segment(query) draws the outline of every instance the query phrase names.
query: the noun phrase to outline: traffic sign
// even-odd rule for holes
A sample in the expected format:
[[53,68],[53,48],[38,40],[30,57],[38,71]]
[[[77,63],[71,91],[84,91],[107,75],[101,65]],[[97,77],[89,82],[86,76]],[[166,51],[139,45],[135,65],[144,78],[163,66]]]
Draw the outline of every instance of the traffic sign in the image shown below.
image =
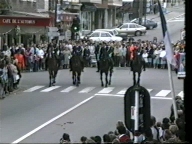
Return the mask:
[[49,28],[49,32],[57,32],[58,30],[58,28],[56,27],[49,27],[48,30]]
[[[138,130],[141,134],[146,128],[149,128],[150,126],[151,113],[150,108],[150,95],[148,91],[144,87],[140,86],[131,86],[126,92],[124,98],[124,106],[125,120],[125,124],[128,129],[133,132],[134,132],[135,128],[135,122],[136,118],[135,116],[137,108],[138,107],[138,116],[139,126]],[[136,102],[135,96],[136,98],[135,92],[137,91],[139,95],[138,100],[138,105],[137,107]]]
[[58,32],[48,32],[48,36],[51,37],[56,37],[60,36],[60,33]]

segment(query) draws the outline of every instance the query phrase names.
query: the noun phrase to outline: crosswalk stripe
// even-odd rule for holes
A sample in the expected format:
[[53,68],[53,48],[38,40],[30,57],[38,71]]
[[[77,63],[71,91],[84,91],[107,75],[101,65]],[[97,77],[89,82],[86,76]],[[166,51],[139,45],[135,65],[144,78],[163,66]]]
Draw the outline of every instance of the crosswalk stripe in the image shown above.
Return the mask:
[[69,87],[61,91],[62,92],[66,92],[67,93],[77,88],[74,86],[69,86]]
[[114,87],[106,87],[108,88],[104,88],[100,91],[98,93],[108,94],[109,93],[112,91],[113,91]]
[[53,86],[48,88],[47,88],[39,92],[49,92],[60,87],[61,86]]
[[[116,94],[120,95],[124,95],[126,93],[127,89],[124,89],[120,91]],[[147,89],[149,93],[154,89]]]
[[128,89],[124,89],[120,91],[116,94],[123,95],[124,95],[127,90]]
[[94,89],[96,88],[94,87],[88,87],[84,89],[79,92],[80,93],[88,93]]
[[183,100],[184,95],[183,91],[182,91],[177,95],[180,96]]
[[154,89],[147,89],[149,93]]
[[46,87],[44,86],[35,86],[33,87],[28,89],[22,92],[32,92],[41,88]]
[[161,90],[160,92],[155,95],[156,96],[164,97],[168,95],[171,91],[169,90]]

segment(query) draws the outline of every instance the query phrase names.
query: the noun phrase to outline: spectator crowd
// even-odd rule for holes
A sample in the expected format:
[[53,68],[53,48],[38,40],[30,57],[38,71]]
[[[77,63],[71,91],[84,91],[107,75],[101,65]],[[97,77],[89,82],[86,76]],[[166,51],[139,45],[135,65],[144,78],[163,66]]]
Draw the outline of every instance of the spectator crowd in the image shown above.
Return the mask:
[[[63,41],[58,44],[53,42],[54,47],[58,48],[60,53],[59,57],[61,69],[69,69],[69,61],[72,55],[71,54],[74,46],[81,47],[82,51],[82,55],[84,62],[84,67],[90,67],[97,66],[98,62],[98,59],[96,59],[96,55],[98,55],[98,48],[102,46],[102,43],[106,43],[104,45],[110,46],[114,49],[113,58],[114,67],[130,67],[130,48],[133,46],[138,48],[143,52],[142,56],[146,64],[146,68],[167,69],[166,54],[165,47],[163,42],[157,42],[157,38],[152,41],[147,40],[143,41],[140,40],[136,41],[132,38],[130,38],[128,43],[124,41],[120,42],[93,42],[88,40],[70,41],[72,40],[67,41]],[[25,45],[21,44],[8,46],[6,43],[2,47],[0,57],[1,58],[0,65],[0,75],[1,75],[0,79],[2,84],[0,88],[0,99],[4,99],[7,94],[14,91],[17,87],[21,78],[21,72],[35,72],[45,70],[47,70],[46,61],[46,55],[48,43]],[[180,53],[184,53],[185,47],[185,42],[184,37],[185,33],[183,31],[182,36],[183,36],[182,40],[177,42],[173,46],[175,58],[177,62],[177,67],[175,67],[176,72],[179,67],[180,63],[179,57]]]
[[[150,126],[150,127],[145,129],[142,133],[137,134],[138,138],[138,143],[142,144],[146,144],[151,143],[151,144],[170,143],[186,143],[185,138],[186,133],[185,132],[185,120],[184,107],[183,102],[179,96],[178,97],[177,95],[176,100],[178,111],[178,117],[176,120],[172,114],[171,114],[169,118],[165,117],[166,118],[163,118],[161,122],[157,122],[155,117],[151,115]],[[118,121],[116,125],[116,130],[108,132],[102,136],[96,135],[98,136],[85,137],[87,136],[82,136],[79,141],[83,144],[94,144],[92,143],[101,144],[101,143],[112,144],[122,143],[133,144],[134,142],[134,133],[127,129],[123,121]],[[60,144],[66,144],[73,143],[69,134],[65,132],[60,140]]]

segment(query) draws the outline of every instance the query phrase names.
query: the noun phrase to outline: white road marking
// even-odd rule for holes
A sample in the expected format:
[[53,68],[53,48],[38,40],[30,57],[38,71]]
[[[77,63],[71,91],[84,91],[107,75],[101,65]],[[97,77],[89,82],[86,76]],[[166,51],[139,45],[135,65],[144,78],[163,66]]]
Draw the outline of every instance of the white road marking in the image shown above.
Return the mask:
[[67,93],[77,88],[75,86],[71,86],[61,91],[62,92],[66,92]]
[[148,89],[146,90],[150,93],[153,89]]
[[49,92],[62,86],[53,86],[48,88],[47,88],[39,92]]
[[109,93],[112,91],[113,91],[114,87],[106,87],[108,88],[104,88],[100,91],[98,93],[108,94]]
[[126,93],[127,89],[124,89],[120,91],[116,94],[120,95],[124,95]]
[[43,128],[50,124],[56,120],[64,116],[77,108],[81,106],[95,97],[96,96],[92,96],[88,98],[74,106],[66,111],[55,117],[41,125],[28,133],[18,139],[13,142],[12,143],[12,144],[16,144],[19,143],[25,139],[38,131]]
[[182,91],[177,95],[180,96],[183,100],[184,95],[183,91]]
[[155,95],[156,96],[165,97],[172,91],[168,90],[161,90],[160,92]]
[[44,86],[35,86],[33,87],[28,89],[22,92],[32,92],[41,88],[46,87]]
[[78,93],[88,93],[94,89],[96,88],[94,87],[89,87],[85,88]]
[[[119,97],[124,98],[124,95],[120,95],[114,94],[116,95],[112,94],[95,94],[95,96],[106,97]],[[157,99],[168,100],[172,100],[172,98],[156,97],[151,97],[151,99]]]
[[186,20],[182,19],[184,20],[176,20],[168,21],[168,23],[177,22],[184,22]]
[[[126,93],[127,89],[124,89],[120,91],[116,94],[120,95],[124,95]],[[154,89],[147,89],[149,93]]]

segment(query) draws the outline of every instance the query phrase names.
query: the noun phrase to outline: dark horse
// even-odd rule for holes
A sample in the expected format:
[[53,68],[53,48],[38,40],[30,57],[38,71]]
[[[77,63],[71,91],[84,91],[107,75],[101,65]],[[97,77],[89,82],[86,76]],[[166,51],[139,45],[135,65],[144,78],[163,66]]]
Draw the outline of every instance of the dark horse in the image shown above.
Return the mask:
[[[110,59],[108,58],[106,54],[104,54],[102,58],[101,57],[99,64],[100,62],[100,74],[101,86],[104,87],[103,77],[103,73],[105,73],[105,87],[108,87],[106,86],[111,85],[111,79],[113,71],[112,67],[113,69],[113,67],[111,63],[110,64]],[[108,81],[108,74],[111,74],[109,75],[110,77]]]
[[57,58],[58,56],[57,57],[57,52],[54,50],[52,46],[51,45],[48,49],[47,53],[47,57],[46,61],[49,74],[49,87],[54,86],[55,86],[56,81],[56,77],[59,69],[59,66]]
[[[142,57],[142,53],[139,54],[139,56],[136,50],[134,53],[133,61],[132,59],[131,64],[131,68],[133,72],[133,84],[135,85],[139,85],[140,83],[140,78],[142,70],[142,68],[145,72],[145,62],[143,58]],[[138,73],[138,77],[136,82],[136,80],[136,73]]]
[[81,61],[79,56],[75,55],[71,58],[72,75],[73,85],[79,86],[80,82],[80,79],[82,70],[82,66]]

